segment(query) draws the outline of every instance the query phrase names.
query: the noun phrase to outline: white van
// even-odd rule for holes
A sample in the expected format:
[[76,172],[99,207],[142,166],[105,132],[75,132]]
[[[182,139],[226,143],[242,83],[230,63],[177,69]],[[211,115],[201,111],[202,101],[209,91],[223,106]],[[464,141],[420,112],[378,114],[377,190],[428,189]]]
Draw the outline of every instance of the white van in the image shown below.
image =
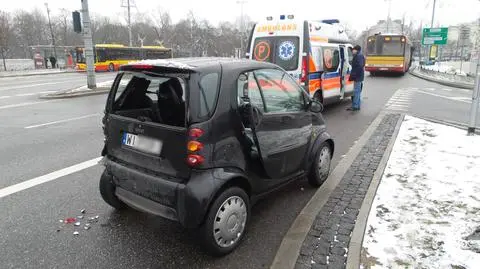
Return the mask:
[[353,95],[353,82],[348,81],[351,69],[352,53],[352,48],[344,29],[337,20],[324,20],[318,21],[296,20],[293,15],[280,15],[277,20],[270,16],[264,21],[254,25],[250,35],[246,56],[251,59],[275,63],[283,68],[315,98],[324,104],[333,103]]

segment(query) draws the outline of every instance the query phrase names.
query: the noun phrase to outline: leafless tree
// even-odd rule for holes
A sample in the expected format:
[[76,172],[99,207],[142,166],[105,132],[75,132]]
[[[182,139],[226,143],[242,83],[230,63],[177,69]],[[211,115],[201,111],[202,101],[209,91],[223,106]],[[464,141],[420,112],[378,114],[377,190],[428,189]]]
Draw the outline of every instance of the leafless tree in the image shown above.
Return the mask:
[[2,57],[3,65],[5,72],[7,69],[6,65],[6,61],[5,59],[9,50],[9,41],[11,33],[10,19],[8,13],[3,11],[0,11],[0,53]]

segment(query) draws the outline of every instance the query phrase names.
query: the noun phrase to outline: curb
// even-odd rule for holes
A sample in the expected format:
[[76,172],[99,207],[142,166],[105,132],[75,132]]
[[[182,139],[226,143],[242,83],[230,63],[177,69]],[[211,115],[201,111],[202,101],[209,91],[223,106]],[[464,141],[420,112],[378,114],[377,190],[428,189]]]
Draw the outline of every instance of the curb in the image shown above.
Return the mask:
[[429,76],[421,74],[418,72],[411,70],[410,69],[409,73],[414,76],[425,80],[437,83],[443,85],[457,88],[473,90],[474,86],[474,85],[466,83],[464,83],[452,82],[443,80],[435,79]]
[[365,132],[360,137],[345,155],[346,157],[341,159],[327,180],[315,193],[294,221],[284,237],[272,263],[269,269],[292,269],[294,268],[303,243],[317,215],[328,200],[329,197],[343,177],[355,159],[383,119],[386,113],[382,110],[377,117],[372,122]]
[[31,73],[21,74],[5,75],[1,75],[1,72],[0,74],[0,78],[16,77],[20,77],[44,75],[60,74],[71,73],[76,73],[76,71],[74,70],[71,70],[67,71],[56,72],[38,73]]
[[110,92],[110,87],[106,88],[107,87],[101,87],[94,90],[91,90],[78,92],[66,94],[56,93],[44,95],[39,97],[41,99],[62,99],[80,97],[98,95],[105,94]]
[[388,145],[378,166],[375,172],[366,195],[363,202],[356,220],[354,229],[352,233],[349,245],[346,266],[347,269],[356,269],[360,268],[360,260],[363,240],[366,226],[371,207],[375,197],[377,189],[381,181],[383,174],[397,137],[401,126],[406,114],[402,114],[398,120],[394,131]]

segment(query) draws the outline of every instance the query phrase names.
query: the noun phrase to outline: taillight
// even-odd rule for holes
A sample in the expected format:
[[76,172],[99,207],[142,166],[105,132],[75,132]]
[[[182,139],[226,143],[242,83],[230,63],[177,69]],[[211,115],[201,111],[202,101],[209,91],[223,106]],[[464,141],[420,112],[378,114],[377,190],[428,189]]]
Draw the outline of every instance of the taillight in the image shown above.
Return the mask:
[[187,164],[191,166],[196,166],[200,165],[204,162],[205,158],[202,156],[200,151],[203,149],[204,145],[200,141],[196,140],[202,136],[203,136],[204,132],[202,129],[197,128],[193,128],[188,131],[189,136],[189,140],[187,144],[188,155],[187,158]]
[[189,136],[192,138],[198,138],[202,136],[204,132],[202,132],[204,131],[198,128],[193,128],[189,130]]
[[203,148],[203,144],[197,141],[189,141],[187,145],[187,149],[191,152],[196,152],[202,149]]
[[306,82],[307,74],[308,73],[307,66],[307,56],[303,56],[302,59],[302,63],[300,83],[301,82],[303,83]]
[[204,157],[200,155],[196,155],[192,154],[187,156],[187,163],[191,166],[196,166],[202,164],[204,161]]

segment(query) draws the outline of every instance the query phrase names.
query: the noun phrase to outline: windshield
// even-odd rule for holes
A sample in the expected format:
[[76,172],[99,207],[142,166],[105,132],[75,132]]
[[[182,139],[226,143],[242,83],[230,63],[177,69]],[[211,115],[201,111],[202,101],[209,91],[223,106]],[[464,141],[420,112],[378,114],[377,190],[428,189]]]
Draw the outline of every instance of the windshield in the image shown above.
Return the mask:
[[289,37],[260,37],[255,39],[253,54],[253,59],[258,61],[262,61],[274,63],[278,65],[284,69],[288,71],[295,70],[298,68],[299,50],[299,37],[287,36]]
[[405,43],[401,41],[401,36],[379,36],[377,37],[370,37],[367,42],[367,54],[370,55],[395,56],[403,56],[404,54]]

